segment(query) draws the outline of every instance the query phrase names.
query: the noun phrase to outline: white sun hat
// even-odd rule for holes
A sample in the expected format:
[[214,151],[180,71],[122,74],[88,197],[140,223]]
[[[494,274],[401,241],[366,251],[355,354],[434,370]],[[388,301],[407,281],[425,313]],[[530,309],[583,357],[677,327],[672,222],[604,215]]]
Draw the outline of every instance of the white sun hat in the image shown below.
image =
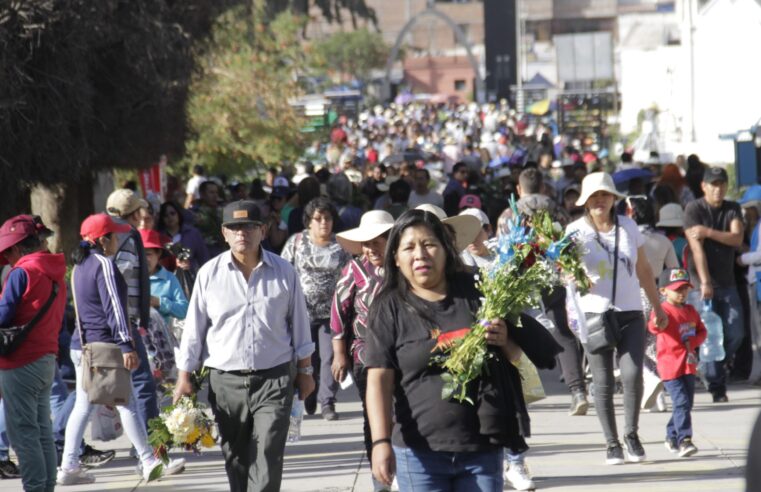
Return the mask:
[[580,196],[576,202],[576,206],[584,206],[592,194],[599,191],[604,191],[614,195],[619,198],[624,198],[625,196],[616,189],[612,178],[610,174],[603,172],[594,172],[596,173],[591,173],[583,178]]
[[660,208],[659,213],[659,220],[655,227],[684,227],[684,214],[682,206],[676,203],[669,203]]
[[455,246],[458,252],[465,250],[475,239],[482,227],[479,219],[469,214],[450,217],[447,216],[444,210],[432,204],[423,204],[416,207],[417,210],[422,210],[432,213],[438,217],[442,223],[450,225],[455,230]]
[[346,251],[353,255],[360,255],[362,252],[361,243],[375,239],[390,230],[394,224],[394,220],[391,214],[385,211],[376,210],[366,212],[362,215],[360,223],[358,227],[336,234],[337,241]]

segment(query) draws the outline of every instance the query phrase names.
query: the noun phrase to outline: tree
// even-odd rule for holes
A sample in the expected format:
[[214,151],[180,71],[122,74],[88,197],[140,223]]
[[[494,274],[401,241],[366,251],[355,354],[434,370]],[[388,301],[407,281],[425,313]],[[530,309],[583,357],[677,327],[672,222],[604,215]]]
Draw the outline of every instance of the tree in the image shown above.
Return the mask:
[[313,63],[315,67],[331,72],[354,77],[361,82],[364,88],[369,81],[372,69],[384,68],[391,49],[379,33],[362,29],[346,32],[339,32],[317,42],[314,47],[314,56]]
[[[30,211],[29,195],[33,187],[39,189],[35,209],[57,233],[53,247],[66,250],[76,242],[80,219],[93,211],[92,184],[98,173],[115,168],[143,168],[155,162],[162,153],[174,157],[184,155],[187,125],[185,116],[189,85],[193,77],[195,48],[205,40],[214,21],[220,13],[255,0],[26,0],[0,2],[0,181],[4,186],[4,196],[0,203],[0,220],[17,213]],[[267,0],[267,9],[307,11],[312,4],[348,11],[359,16],[368,14],[363,0]]]
[[201,162],[214,172],[239,174],[263,164],[270,165],[297,158],[303,149],[304,140],[300,130],[306,121],[289,103],[300,94],[295,75],[306,66],[306,54],[299,34],[305,20],[286,11],[279,14],[270,22],[262,6],[255,1],[252,8],[234,8],[220,17],[214,27],[210,41],[197,60],[198,75],[191,84],[187,112],[191,135],[185,146],[190,162]]

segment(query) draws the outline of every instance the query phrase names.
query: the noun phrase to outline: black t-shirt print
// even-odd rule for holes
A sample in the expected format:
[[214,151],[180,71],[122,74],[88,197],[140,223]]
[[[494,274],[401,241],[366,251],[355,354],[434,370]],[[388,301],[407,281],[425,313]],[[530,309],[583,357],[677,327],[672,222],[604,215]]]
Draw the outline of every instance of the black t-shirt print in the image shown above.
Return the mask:
[[[735,202],[725,200],[720,207],[716,208],[709,205],[703,197],[689,203],[685,208],[684,225],[685,230],[696,225],[702,225],[719,231],[726,232],[730,231],[731,222],[736,219],[742,221],[742,213],[739,205]],[[707,261],[708,267],[714,287],[735,287],[734,269],[736,248],[708,239],[704,239],[703,246]],[[689,255],[689,267],[692,278],[699,279],[695,266],[693,255]]]
[[427,319],[414,312],[396,296],[383,296],[374,300],[369,318],[366,361],[366,367],[392,368],[396,370],[394,397],[395,421],[392,439],[394,445],[416,449],[455,452],[481,451],[495,449],[480,433],[475,406],[453,400],[441,400],[442,383],[440,366],[431,364],[431,359],[436,351],[437,336],[470,327],[475,320],[474,313],[478,305],[480,294],[475,288],[472,275],[462,274],[450,289],[449,296],[440,302],[429,302],[418,298],[414,300],[417,307],[424,310]]

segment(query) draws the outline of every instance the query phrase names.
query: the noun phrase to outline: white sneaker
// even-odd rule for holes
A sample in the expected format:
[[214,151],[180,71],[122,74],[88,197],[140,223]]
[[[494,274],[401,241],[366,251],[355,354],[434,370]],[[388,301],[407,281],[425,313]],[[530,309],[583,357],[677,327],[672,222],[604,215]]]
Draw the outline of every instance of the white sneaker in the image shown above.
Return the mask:
[[506,469],[504,473],[504,479],[516,490],[522,491],[533,490],[535,489],[535,485],[530,475],[529,469],[525,463],[510,464],[505,462]]
[[148,466],[144,466],[142,476],[146,482],[150,482],[163,476],[167,476],[181,473],[185,468],[186,461],[183,457],[178,459],[170,459],[168,464],[164,464],[161,460],[157,459]]
[[69,471],[58,468],[56,484],[64,486],[68,485],[89,484],[95,482],[96,479],[94,475],[87,473],[84,469],[80,468],[73,470],[69,470]]

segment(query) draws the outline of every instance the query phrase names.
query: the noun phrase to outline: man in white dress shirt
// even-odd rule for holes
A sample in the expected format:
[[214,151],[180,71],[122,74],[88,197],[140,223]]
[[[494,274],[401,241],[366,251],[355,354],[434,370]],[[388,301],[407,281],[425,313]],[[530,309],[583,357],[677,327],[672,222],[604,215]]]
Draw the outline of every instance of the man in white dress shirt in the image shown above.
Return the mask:
[[267,231],[255,202],[243,200],[231,203],[224,208],[222,232],[230,250],[209,261],[199,270],[188,310],[177,365],[179,372],[174,399],[193,393],[190,373],[202,366],[210,368],[209,400],[217,422],[231,492],[279,491],[282,478],[283,457],[295,387],[301,400],[309,395],[316,387],[312,376],[311,355],[314,350],[304,296],[296,273],[288,262],[260,247],[260,243]]

